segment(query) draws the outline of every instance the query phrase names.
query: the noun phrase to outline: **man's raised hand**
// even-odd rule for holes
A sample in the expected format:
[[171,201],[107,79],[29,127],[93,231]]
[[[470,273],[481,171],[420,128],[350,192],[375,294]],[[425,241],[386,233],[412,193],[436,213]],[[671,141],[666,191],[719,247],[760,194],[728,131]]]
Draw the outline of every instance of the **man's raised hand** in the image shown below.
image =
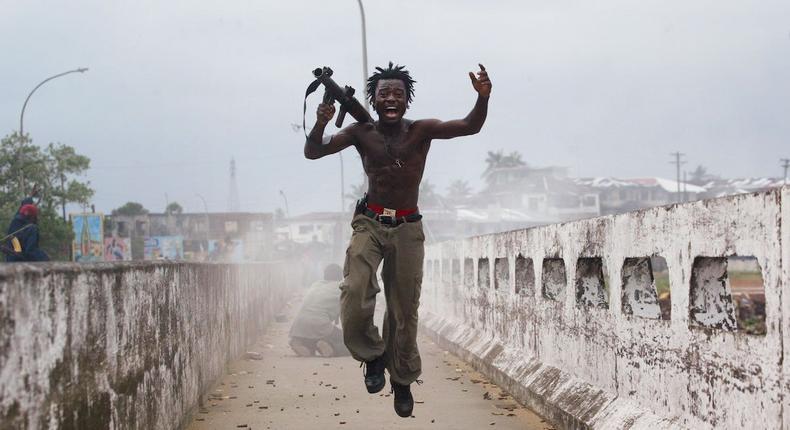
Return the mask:
[[328,124],[330,120],[331,120],[335,113],[335,109],[334,104],[328,104],[322,103],[318,105],[317,112],[317,122],[323,125]]
[[484,97],[488,97],[490,94],[492,85],[485,68],[482,64],[479,64],[480,70],[477,74],[477,77],[473,72],[469,72],[469,76],[472,82],[474,89],[478,92],[480,96]]

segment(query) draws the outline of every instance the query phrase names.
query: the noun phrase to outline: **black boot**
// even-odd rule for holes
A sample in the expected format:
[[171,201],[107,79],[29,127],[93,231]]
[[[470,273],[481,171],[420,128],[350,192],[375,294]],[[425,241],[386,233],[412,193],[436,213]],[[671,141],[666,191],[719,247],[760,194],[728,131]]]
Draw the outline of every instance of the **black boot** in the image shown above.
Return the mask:
[[383,355],[371,361],[364,362],[360,365],[365,365],[364,381],[368,392],[372,394],[377,393],[383,389],[386,383],[385,374],[386,363]]
[[392,391],[394,394],[394,408],[396,413],[401,417],[410,417],[412,413],[414,405],[414,401],[410,390],[410,386],[397,384],[393,382],[392,385]]

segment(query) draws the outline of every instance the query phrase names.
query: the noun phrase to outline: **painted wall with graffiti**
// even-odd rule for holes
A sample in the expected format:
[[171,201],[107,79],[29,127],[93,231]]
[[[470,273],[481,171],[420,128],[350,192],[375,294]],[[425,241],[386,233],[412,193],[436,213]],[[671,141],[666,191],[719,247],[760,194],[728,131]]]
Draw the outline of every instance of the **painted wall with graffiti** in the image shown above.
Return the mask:
[[104,255],[103,214],[99,213],[81,213],[77,214],[70,214],[71,223],[74,234],[72,249],[73,260],[79,262],[87,262],[104,261]]
[[144,253],[144,259],[149,260],[182,260],[184,253],[182,236],[153,236],[145,240]]
[[104,261],[128,261],[132,260],[131,238],[109,237],[104,238]]

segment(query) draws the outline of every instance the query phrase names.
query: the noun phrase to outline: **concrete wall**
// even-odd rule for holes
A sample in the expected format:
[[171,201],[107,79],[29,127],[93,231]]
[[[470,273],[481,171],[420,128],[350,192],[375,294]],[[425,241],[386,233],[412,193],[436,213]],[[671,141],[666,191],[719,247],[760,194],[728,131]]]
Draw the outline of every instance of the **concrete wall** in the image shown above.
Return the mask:
[[[790,277],[790,203],[790,187],[772,191],[649,209],[642,211],[435,244],[426,250],[425,277],[422,294],[421,319],[423,330],[491,376],[527,405],[564,428],[688,428],[693,429],[790,428],[790,401],[788,379],[790,364],[782,358],[790,352],[790,295],[781,294]],[[767,334],[747,335],[735,320],[729,290],[725,256],[755,256],[762,270],[765,290]],[[668,266],[671,295],[671,319],[661,319],[645,257],[664,256]]]
[[0,429],[175,429],[197,404],[199,398],[224,371],[226,362],[240,356],[272,318],[275,311],[283,304],[288,285],[287,274],[279,264],[236,265],[184,263],[100,263],[96,264],[0,264]]

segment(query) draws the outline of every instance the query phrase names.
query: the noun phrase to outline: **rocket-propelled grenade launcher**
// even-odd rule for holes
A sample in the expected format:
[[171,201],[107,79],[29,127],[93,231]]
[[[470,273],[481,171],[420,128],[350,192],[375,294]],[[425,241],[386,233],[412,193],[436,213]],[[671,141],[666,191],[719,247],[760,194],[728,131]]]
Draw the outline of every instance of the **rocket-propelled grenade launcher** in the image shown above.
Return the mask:
[[304,109],[306,112],[306,102],[307,96],[316,90],[319,85],[323,85],[325,89],[323,99],[323,103],[328,104],[333,104],[336,100],[340,105],[339,112],[335,124],[338,128],[342,127],[346,113],[350,113],[353,118],[360,123],[375,122],[369,113],[354,96],[355,90],[349,86],[340,87],[332,78],[333,72],[331,68],[327,67],[317,68],[312,71],[315,79],[308,87],[305,96],[305,104]]

